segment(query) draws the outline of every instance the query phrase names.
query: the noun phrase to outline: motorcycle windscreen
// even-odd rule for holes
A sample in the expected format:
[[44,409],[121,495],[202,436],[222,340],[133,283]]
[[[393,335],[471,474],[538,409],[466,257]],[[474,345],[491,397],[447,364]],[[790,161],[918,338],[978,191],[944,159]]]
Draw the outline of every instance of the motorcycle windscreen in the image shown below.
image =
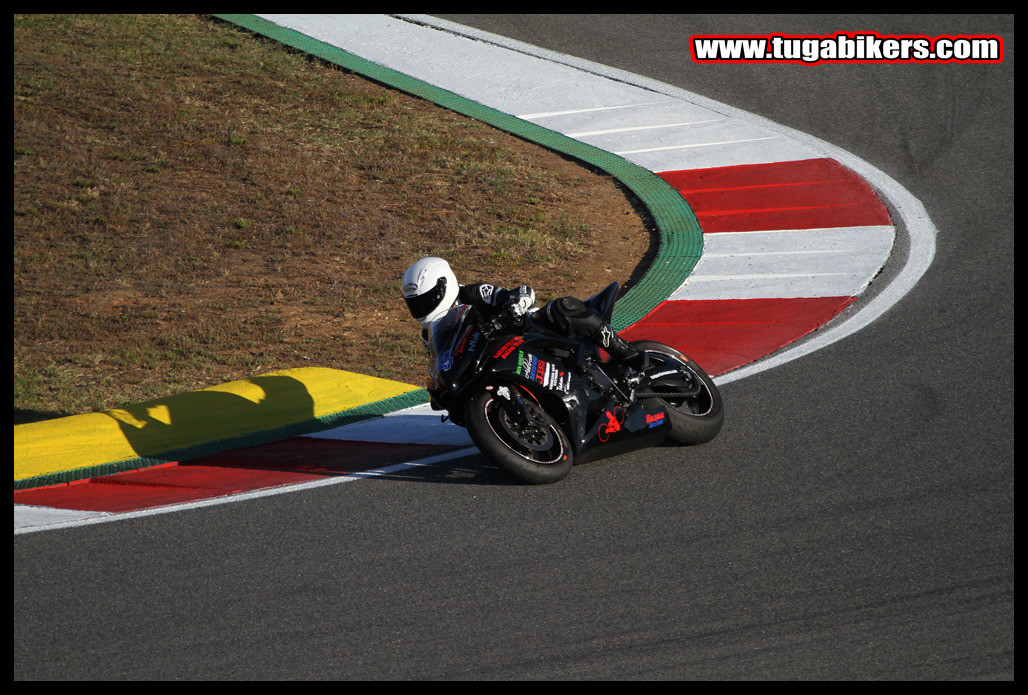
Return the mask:
[[474,325],[474,309],[468,305],[457,305],[449,310],[441,317],[429,326],[428,344],[431,357],[430,373],[438,384],[443,373],[452,369],[457,350],[462,339],[466,340],[469,334],[477,329]]

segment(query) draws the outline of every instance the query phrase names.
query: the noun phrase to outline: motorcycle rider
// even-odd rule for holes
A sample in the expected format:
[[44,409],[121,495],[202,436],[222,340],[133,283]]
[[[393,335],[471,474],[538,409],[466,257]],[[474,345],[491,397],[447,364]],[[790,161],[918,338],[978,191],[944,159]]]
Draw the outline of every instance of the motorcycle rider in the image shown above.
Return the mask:
[[[426,257],[415,262],[404,272],[402,290],[404,299],[412,315],[422,326],[422,339],[427,341],[429,325],[457,304],[469,304],[475,308],[478,316],[487,319],[505,311],[518,316],[524,316],[535,304],[535,291],[525,284],[511,290],[500,288],[488,283],[480,282],[469,285],[460,285],[448,262],[439,257]],[[534,314],[534,319],[565,335],[573,334],[591,341],[606,351],[615,360],[638,371],[644,370],[647,363],[646,354],[634,348],[614,331],[610,325],[575,297],[563,297],[549,302]]]

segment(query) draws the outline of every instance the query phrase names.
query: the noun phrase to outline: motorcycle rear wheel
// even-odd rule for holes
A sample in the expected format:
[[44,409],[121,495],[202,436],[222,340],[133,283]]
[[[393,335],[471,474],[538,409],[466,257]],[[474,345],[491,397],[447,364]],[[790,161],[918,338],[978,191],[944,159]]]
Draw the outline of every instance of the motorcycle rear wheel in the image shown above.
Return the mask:
[[556,421],[540,407],[534,404],[529,405],[529,421],[520,424],[495,390],[485,390],[470,401],[467,407],[465,423],[471,439],[482,452],[501,469],[522,480],[534,484],[545,484],[560,481],[568,475],[574,463],[570,441]]
[[[664,368],[673,367],[687,371],[699,387],[687,389],[696,391],[695,395],[651,399],[660,401],[668,412],[671,428],[669,437],[680,443],[690,445],[706,443],[715,438],[723,426],[724,416],[723,400],[717,386],[701,367],[683,353],[671,347],[655,341],[643,340],[632,342],[633,347],[648,352],[651,364],[647,372],[658,375]],[[663,386],[671,392],[688,385],[680,378],[660,379],[651,386],[655,392]]]

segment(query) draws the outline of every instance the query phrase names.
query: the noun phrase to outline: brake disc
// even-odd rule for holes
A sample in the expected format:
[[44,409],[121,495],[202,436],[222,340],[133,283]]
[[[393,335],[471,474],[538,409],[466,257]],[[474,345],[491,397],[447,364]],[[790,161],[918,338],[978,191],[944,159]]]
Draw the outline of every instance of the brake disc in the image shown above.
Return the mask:
[[523,424],[512,421],[511,415],[505,407],[499,405],[500,413],[499,422],[505,432],[521,445],[535,451],[548,451],[554,444],[554,438],[550,428],[538,422],[536,415],[529,410],[529,419]]

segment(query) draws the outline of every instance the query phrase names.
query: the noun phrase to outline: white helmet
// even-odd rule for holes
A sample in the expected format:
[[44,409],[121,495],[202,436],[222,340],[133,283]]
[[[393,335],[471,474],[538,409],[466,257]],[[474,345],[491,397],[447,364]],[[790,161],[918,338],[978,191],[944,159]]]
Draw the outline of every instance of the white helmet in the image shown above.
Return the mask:
[[403,297],[413,317],[424,326],[438,319],[455,303],[459,290],[459,285],[456,277],[445,259],[434,257],[427,257],[419,260],[409,267],[403,277]]

